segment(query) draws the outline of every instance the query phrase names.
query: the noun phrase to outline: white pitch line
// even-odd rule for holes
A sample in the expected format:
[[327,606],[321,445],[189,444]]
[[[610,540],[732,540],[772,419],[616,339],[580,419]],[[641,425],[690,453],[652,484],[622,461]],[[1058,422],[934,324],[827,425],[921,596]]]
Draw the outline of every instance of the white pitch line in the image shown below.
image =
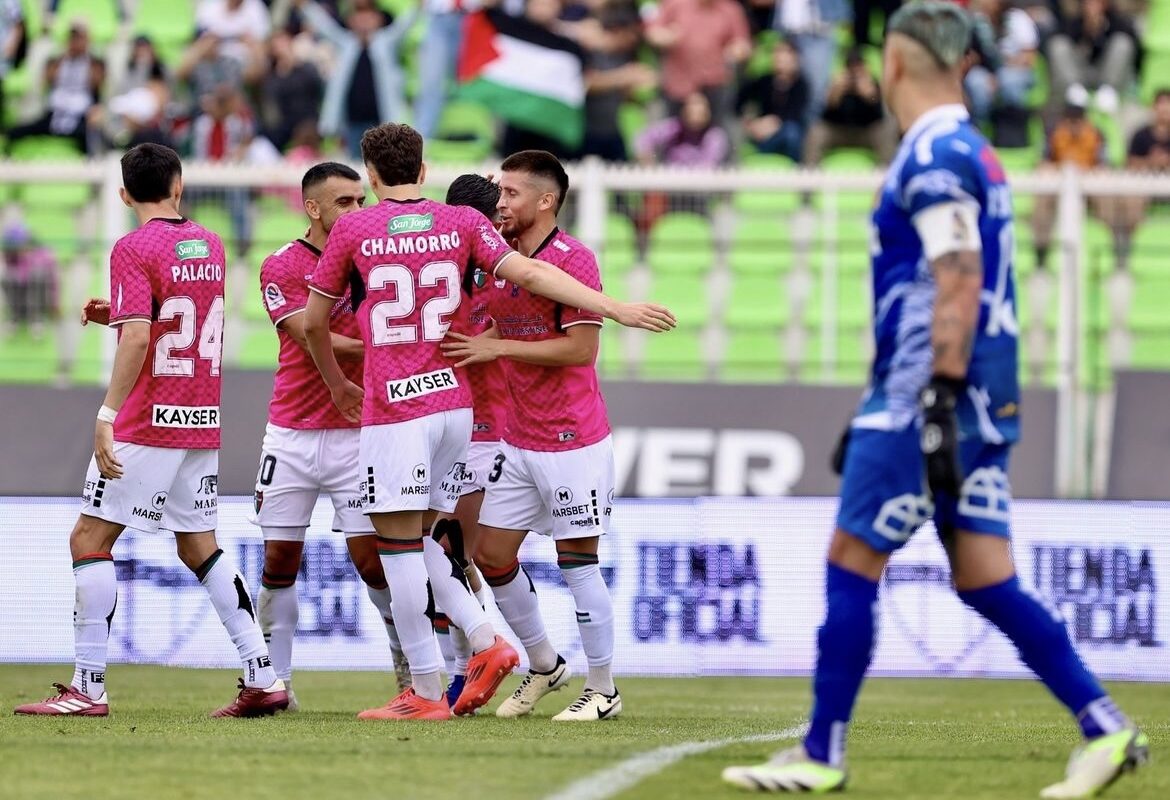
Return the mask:
[[756,742],[778,741],[797,738],[803,734],[808,726],[801,724],[777,732],[716,740],[679,743],[640,753],[615,765],[591,774],[572,783],[563,789],[548,796],[544,800],[606,800],[619,794],[636,785],[644,779],[660,772],[687,757],[734,744]]

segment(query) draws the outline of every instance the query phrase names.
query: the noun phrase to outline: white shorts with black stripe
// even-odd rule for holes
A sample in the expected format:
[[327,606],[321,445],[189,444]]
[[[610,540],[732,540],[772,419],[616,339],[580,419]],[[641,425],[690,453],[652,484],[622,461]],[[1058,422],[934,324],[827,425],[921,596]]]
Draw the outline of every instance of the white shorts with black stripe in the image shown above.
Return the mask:
[[552,536],[556,540],[594,537],[608,532],[612,510],[615,475],[612,436],[580,449],[557,452],[543,452],[520,449],[501,441],[500,451],[488,472],[486,493],[480,515],[480,524],[496,528],[530,531]]

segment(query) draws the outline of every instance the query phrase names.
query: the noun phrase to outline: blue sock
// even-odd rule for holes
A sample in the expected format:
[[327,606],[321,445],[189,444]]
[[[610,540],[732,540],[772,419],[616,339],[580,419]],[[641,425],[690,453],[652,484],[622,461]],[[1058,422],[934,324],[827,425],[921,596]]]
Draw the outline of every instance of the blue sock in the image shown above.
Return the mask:
[[987,619],[1003,632],[1016,647],[1021,659],[1076,718],[1084,735],[1088,738],[1120,730],[1127,721],[1076,653],[1059,612],[1042,604],[1034,595],[1021,588],[1017,577],[1013,576],[1000,584],[973,591],[959,591],[958,595],[962,601]]
[[878,583],[829,563],[826,572],[827,607],[825,620],[818,632],[818,654],[813,684],[814,701],[810,728],[803,744],[809,756],[818,761],[838,765],[843,761],[845,732],[857,696],[872,656],[875,633],[875,605],[878,593]]

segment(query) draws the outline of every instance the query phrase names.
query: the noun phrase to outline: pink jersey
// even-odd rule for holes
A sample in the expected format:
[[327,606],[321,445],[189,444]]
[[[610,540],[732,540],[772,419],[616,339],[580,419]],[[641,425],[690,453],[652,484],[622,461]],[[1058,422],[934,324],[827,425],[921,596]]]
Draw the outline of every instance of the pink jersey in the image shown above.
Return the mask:
[[375,206],[343,216],[336,223],[310,283],[310,289],[339,300],[352,283],[355,310],[365,348],[363,426],[395,423],[472,405],[466,375],[456,373],[450,360],[443,356],[439,345],[469,292],[476,266],[490,275],[513,251],[482,213],[468,207],[452,207],[432,200],[419,199],[403,201],[384,200]]
[[111,327],[136,319],[151,322],[150,345],[142,370],[118,414],[113,433],[116,441],[159,447],[215,450],[220,447],[220,372],[224,310],[224,249],[219,236],[188,220],[155,218],[117,241],[111,253]]
[[[260,273],[260,283],[264,303],[273,324],[277,326],[280,345],[279,358],[269,410],[269,422],[284,428],[312,430],[358,427],[343,416],[333,403],[330,393],[309,353],[287,333],[279,327],[281,322],[305,309],[308,299],[308,283],[322,253],[308,241],[298,239],[277,250],[263,262]],[[331,332],[358,340],[361,333],[349,299],[351,294],[347,291],[333,307],[330,325]],[[362,383],[361,362],[342,362],[341,367],[348,378],[358,384]]]
[[[566,451],[588,446],[605,438],[610,432],[606,407],[600,389],[595,366],[541,366],[510,360],[506,367],[511,397],[503,439],[517,448],[538,451]],[[495,281],[497,289],[490,295],[489,310],[503,338],[525,341],[543,341],[562,335],[567,328],[579,324],[602,325],[601,316],[579,309],[569,308],[511,284]],[[580,242],[555,228],[533,255],[558,267],[585,285],[600,291],[599,269],[594,254]]]
[[[500,440],[505,426],[509,399],[505,364],[501,360],[468,366],[466,372],[472,393],[473,421],[473,442],[495,442]],[[476,270],[473,276],[473,289],[468,330],[463,332],[473,336],[482,333],[490,327],[491,321],[488,310],[488,304],[491,293],[495,290],[492,277],[482,270]]]

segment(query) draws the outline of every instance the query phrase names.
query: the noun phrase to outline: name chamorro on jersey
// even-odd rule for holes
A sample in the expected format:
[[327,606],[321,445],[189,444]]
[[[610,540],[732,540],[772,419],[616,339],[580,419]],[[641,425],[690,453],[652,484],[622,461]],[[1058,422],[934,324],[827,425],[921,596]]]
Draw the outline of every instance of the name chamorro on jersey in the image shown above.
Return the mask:
[[309,285],[313,291],[338,299],[350,288],[365,350],[363,425],[390,424],[472,405],[468,383],[436,346],[444,338],[474,286],[476,268],[488,275],[513,252],[485,216],[468,207],[452,207],[426,199],[402,201],[384,200],[378,205],[341,217],[335,225]]

